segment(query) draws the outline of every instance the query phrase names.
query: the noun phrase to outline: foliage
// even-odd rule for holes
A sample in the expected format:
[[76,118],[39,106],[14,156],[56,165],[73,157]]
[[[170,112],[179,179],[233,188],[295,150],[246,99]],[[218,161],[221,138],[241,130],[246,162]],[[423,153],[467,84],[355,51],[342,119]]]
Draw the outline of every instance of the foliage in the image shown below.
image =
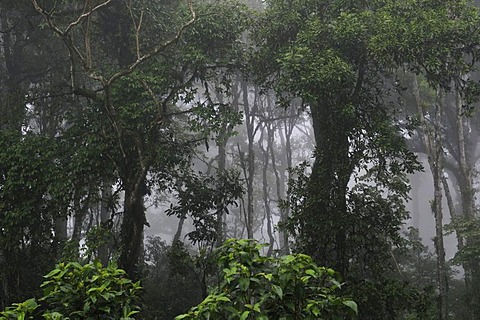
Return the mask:
[[173,319],[176,315],[188,311],[188,309],[201,302],[206,295],[207,285],[206,281],[213,277],[215,266],[213,260],[210,256],[206,256],[201,253],[197,255],[192,253],[190,248],[180,242],[176,242],[171,245],[168,245],[158,237],[148,237],[145,249],[146,266],[145,275],[142,281],[144,288],[142,299],[145,305],[141,314],[142,318],[155,319]]
[[55,154],[59,148],[58,141],[52,138],[28,134],[24,135],[10,131],[0,131],[0,224],[2,228],[0,235],[0,285],[4,293],[0,297],[0,305],[4,303],[9,304],[15,301],[20,301],[35,294],[41,282],[41,275],[48,271],[54,264],[54,258],[58,253],[59,249],[51,230],[53,226],[53,219],[66,213],[66,204],[64,200],[69,192],[64,186],[63,181],[57,178],[60,173],[64,172],[60,164],[55,161]]
[[210,176],[200,173],[201,174],[188,173],[183,176],[183,182],[177,187],[178,197],[178,205],[171,204],[169,209],[166,211],[167,215],[175,215],[179,217],[185,217],[189,215],[192,217],[195,230],[189,233],[188,236],[193,243],[203,241],[213,243],[217,238],[216,230],[217,226],[217,212],[228,213],[228,206],[236,205],[239,198],[243,194],[243,189],[239,182],[239,174],[233,170],[228,170],[217,176]]
[[134,283],[127,278],[124,271],[111,264],[104,269],[99,262],[87,264],[83,266],[75,262],[66,263],[59,263],[55,269],[45,276],[46,280],[42,285],[44,292],[44,296],[40,300],[48,305],[49,312],[57,312],[72,319],[97,319],[101,314],[108,319],[129,319],[133,315],[139,312],[138,301],[138,295],[141,288],[139,282]]
[[[393,250],[403,253],[413,251],[412,255],[417,253],[418,244],[412,240],[407,242],[399,233],[402,222],[408,215],[402,196],[404,188],[394,189],[385,195],[384,190],[381,185],[368,184],[368,178],[364,178],[348,193],[348,211],[342,219],[338,217],[333,221],[329,221],[327,217],[320,215],[315,218],[330,228],[342,229],[347,243],[344,253],[349,258],[348,273],[344,276],[346,283],[343,287],[343,291],[349,293],[359,305],[359,317],[365,317],[374,316],[378,318],[389,318],[396,314],[413,314],[426,315],[430,310],[432,277],[427,278],[426,282],[416,282],[397,277],[398,266],[393,254]],[[282,206],[290,206],[291,218],[280,226],[286,228],[292,235],[297,235],[299,229],[308,227],[306,222],[301,220],[303,211],[306,205],[310,167],[308,163],[304,163],[291,170],[294,178],[289,181],[289,201],[283,201]],[[327,248],[327,253],[334,252],[335,248],[333,243],[327,243],[329,235],[326,230],[317,234],[317,241],[321,241],[323,247]],[[301,251],[301,239],[294,244],[293,250]],[[430,262],[426,267],[435,268],[434,260],[425,259],[425,263]],[[329,261],[333,264],[337,262],[333,253]],[[427,269],[422,272],[432,276],[431,269]],[[420,276],[420,270],[414,270],[413,275]],[[395,183],[393,178],[391,174],[391,183]],[[405,262],[405,268],[410,268]]]
[[335,294],[341,286],[334,271],[330,269],[316,266],[310,257],[302,254],[290,255],[278,258],[267,257],[261,256],[260,252],[264,246],[257,243],[253,240],[241,239],[228,239],[218,252],[218,265],[221,272],[222,280],[218,287],[213,288],[209,296],[201,303],[190,310],[188,314],[180,315],[176,319],[285,319],[317,319],[321,318],[336,319],[345,319],[348,315],[353,316],[357,311],[355,302],[347,298],[340,297]]
[[468,219],[470,218],[457,218],[450,224],[446,227],[447,233],[451,233],[456,232],[458,236],[468,240],[458,251],[455,255],[453,262],[458,265],[462,265],[464,263],[470,263],[475,260],[478,265],[480,254],[480,219],[478,218]]
[[[409,184],[407,175],[421,168],[414,154],[407,149],[404,139],[405,134],[398,123],[398,106],[396,99],[401,89],[396,84],[395,75],[396,69],[407,69],[423,76],[431,87],[451,89],[452,83],[464,98],[476,89],[471,82],[462,80],[462,75],[474,70],[474,66],[465,59],[465,55],[475,57],[478,53],[480,15],[475,7],[467,1],[407,0],[365,1],[272,0],[267,2],[267,8],[258,21],[254,34],[257,46],[253,59],[252,73],[263,85],[276,90],[283,105],[288,106],[292,98],[299,97],[310,112],[316,145],[315,160],[308,175],[301,167],[299,179],[291,185],[290,199],[291,219],[286,225],[295,240],[296,251],[310,254],[316,262],[339,271],[346,279],[348,290],[359,304],[360,318],[376,318],[389,319],[409,308],[416,298],[408,292],[413,288],[391,283],[390,272],[394,267],[391,250],[402,245],[400,231],[403,220],[409,216],[404,204],[408,198]],[[376,308],[377,303],[382,305],[391,300],[404,302],[403,306],[393,303],[384,308]]]
[[139,312],[139,300],[138,295],[141,288],[139,283],[134,283],[126,277],[125,272],[112,264],[104,269],[99,262],[84,265],[74,262],[58,264],[56,268],[45,276],[45,281],[42,285],[44,296],[37,300],[30,299],[22,303],[15,304],[1,313],[0,319],[30,319],[37,315],[41,315],[46,319],[105,319],[133,319],[133,315]]
[[21,303],[14,303],[11,307],[7,307],[5,311],[0,312],[0,320],[26,319],[32,319],[31,314],[38,308],[38,304],[34,298],[25,301]]

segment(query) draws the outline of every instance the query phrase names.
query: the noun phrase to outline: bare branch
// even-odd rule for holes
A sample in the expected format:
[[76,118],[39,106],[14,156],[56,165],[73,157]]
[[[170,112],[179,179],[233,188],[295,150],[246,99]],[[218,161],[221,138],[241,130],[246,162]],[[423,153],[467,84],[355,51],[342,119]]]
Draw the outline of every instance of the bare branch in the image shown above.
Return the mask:
[[85,48],[86,60],[85,62],[87,67],[90,69],[93,67],[93,63],[91,45],[90,39],[91,23],[91,18],[90,15],[87,19],[86,24],[86,28],[84,38],[85,44]]
[[38,12],[42,15],[49,26],[54,32],[63,37],[64,36],[64,32],[58,28],[58,27],[54,22],[51,12],[48,12],[39,5],[36,0],[32,0],[32,3],[37,12]]
[[135,35],[136,49],[137,59],[141,58],[140,45],[140,31],[142,26],[143,20],[144,11],[142,9],[141,11],[138,23],[138,26],[137,23],[136,18],[133,12],[131,4],[131,0],[130,0],[126,7],[128,7],[132,22],[134,26],[135,30]]
[[96,11],[112,2],[112,0],[108,0],[92,8],[91,10],[87,11],[87,6],[88,8],[89,1],[85,2],[84,12],[73,22],[68,25],[65,30],[62,31],[54,22],[53,13],[55,11],[57,2],[55,2],[55,5],[51,12],[47,11],[38,4],[37,0],[32,0],[32,5],[33,3],[35,9],[44,17],[50,27],[58,34],[63,37],[67,35],[71,30],[74,27],[81,23],[85,18],[89,17]]
[[185,30],[190,26],[196,21],[196,13],[193,8],[192,0],[188,0],[188,4],[191,15],[191,19],[180,27],[174,37],[164,42],[157,45],[150,51],[144,55],[137,58],[138,59],[134,62],[127,68],[116,73],[107,81],[107,85],[111,85],[115,80],[121,77],[129,74],[133,72],[139,65],[153,56],[163,51],[178,41]]
[[[64,32],[64,34],[68,34],[72,28],[82,22],[82,20],[88,17],[96,11],[103,7],[107,6],[113,0],[106,0],[106,1],[92,8],[90,11],[86,12],[85,12],[77,18],[77,20],[73,22],[68,25]],[[36,0],[32,0],[35,2],[36,2]]]

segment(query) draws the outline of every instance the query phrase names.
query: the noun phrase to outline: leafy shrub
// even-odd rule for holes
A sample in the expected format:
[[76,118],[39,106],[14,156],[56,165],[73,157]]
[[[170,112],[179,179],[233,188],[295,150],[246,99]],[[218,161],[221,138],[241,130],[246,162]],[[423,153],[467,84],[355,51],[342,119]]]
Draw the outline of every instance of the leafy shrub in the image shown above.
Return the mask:
[[33,313],[39,306],[37,302],[33,298],[21,303],[15,303],[11,306],[6,308],[6,310],[0,313],[0,320],[21,319],[31,319],[31,317],[27,317],[27,315]]
[[336,296],[335,291],[341,287],[335,272],[331,269],[316,266],[309,256],[302,254],[289,255],[279,258],[265,257],[260,255],[260,251],[264,245],[259,244],[253,240],[243,240],[229,239],[219,250],[218,262],[221,273],[223,279],[217,288],[214,288],[206,299],[187,313],[176,317],[176,320],[189,319],[315,319],[323,318],[340,319],[355,315],[357,311],[357,305],[352,300]]
[[0,314],[0,320],[19,319],[31,319],[35,316],[43,316],[46,320],[65,319],[133,319],[132,316],[139,312],[138,301],[138,295],[141,288],[139,282],[134,283],[126,277],[126,273],[112,264],[105,268],[98,262],[84,265],[74,262],[58,264],[56,268],[45,276],[46,280],[41,286],[44,290],[44,296],[38,300],[31,299],[8,308]]

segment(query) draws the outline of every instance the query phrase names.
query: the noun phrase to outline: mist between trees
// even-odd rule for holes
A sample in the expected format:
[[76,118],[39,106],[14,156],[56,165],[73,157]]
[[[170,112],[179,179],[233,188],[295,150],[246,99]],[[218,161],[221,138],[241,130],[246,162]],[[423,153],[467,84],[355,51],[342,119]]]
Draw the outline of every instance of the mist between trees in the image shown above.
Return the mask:
[[[29,1],[2,0],[0,10],[0,309],[25,301],[15,307],[43,317],[95,318],[97,310],[109,318],[178,319],[269,319],[480,319],[480,227],[477,198],[480,125],[477,107],[480,90],[476,59],[480,52],[480,17],[476,2],[453,0],[383,0],[363,1],[325,0],[211,1],[141,0]],[[90,281],[89,293],[100,291],[91,277],[116,286],[114,296],[123,297],[99,304],[96,295],[91,306],[72,290],[72,310],[60,309],[55,289]],[[305,281],[305,286],[288,292],[296,282]],[[257,239],[263,247],[252,241],[230,239]]]

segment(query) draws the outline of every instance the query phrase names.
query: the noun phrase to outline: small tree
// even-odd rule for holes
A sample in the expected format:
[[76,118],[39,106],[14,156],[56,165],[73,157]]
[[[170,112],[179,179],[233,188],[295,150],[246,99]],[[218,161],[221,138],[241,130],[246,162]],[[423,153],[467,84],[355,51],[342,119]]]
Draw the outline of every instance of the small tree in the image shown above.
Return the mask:
[[316,266],[308,255],[301,254],[289,255],[278,258],[261,256],[260,251],[265,245],[259,244],[254,240],[240,239],[229,239],[219,250],[218,266],[221,271],[222,280],[217,288],[213,288],[210,295],[201,303],[187,313],[176,317],[176,320],[187,319],[315,319],[323,318],[334,319],[344,319],[357,313],[356,303],[347,298],[336,296],[334,292],[342,286],[338,281],[338,277],[334,270]]

